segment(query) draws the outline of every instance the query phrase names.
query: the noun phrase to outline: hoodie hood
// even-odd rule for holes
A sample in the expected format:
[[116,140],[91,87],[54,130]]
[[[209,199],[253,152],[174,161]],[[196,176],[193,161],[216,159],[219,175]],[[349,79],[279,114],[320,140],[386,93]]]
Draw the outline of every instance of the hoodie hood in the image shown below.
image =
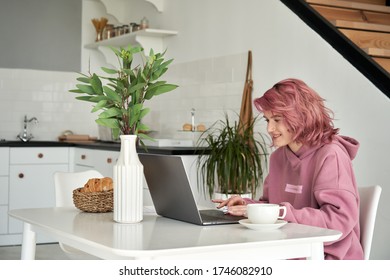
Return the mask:
[[356,156],[360,145],[358,141],[350,137],[336,135],[333,141],[333,143],[337,144],[339,146],[344,150],[345,150],[351,159],[352,161]]
[[[356,157],[359,147],[359,142],[353,138],[345,136],[335,135],[334,139],[333,139],[332,143],[340,147],[349,157],[352,161]],[[326,144],[322,144],[322,145],[314,147],[306,146],[308,145],[304,145],[296,152],[298,153],[293,153],[288,147],[284,147],[286,155],[290,162],[294,164],[299,164],[300,161],[314,153]]]

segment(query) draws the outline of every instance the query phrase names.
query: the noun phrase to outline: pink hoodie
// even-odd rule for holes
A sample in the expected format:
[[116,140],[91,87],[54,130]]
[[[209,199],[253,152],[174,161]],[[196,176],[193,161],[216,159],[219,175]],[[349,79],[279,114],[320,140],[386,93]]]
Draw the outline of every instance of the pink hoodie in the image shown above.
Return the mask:
[[264,183],[264,192],[259,201],[285,205],[287,209],[286,221],[332,229],[341,231],[343,235],[340,239],[334,242],[325,244],[325,259],[363,259],[363,252],[360,242],[359,211],[359,198],[354,174],[351,161],[356,155],[359,145],[357,141],[351,138],[336,135],[332,143],[314,147],[303,146],[295,155],[287,146],[278,148],[271,154],[269,173]]

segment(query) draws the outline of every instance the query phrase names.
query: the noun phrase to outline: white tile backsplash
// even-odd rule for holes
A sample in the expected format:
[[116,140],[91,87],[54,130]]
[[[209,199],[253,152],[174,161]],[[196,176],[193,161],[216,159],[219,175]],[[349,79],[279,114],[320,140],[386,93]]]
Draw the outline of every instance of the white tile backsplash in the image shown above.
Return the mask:
[[30,123],[28,126],[28,132],[33,134],[35,140],[57,140],[57,137],[65,130],[69,129],[75,133],[86,134],[93,136],[97,136],[97,126],[94,121],[94,115],[90,113],[91,104],[74,99],[76,95],[67,91],[75,87],[77,73],[66,72],[46,71],[23,69],[0,69],[0,138],[11,140],[15,140],[17,135],[22,131],[24,115],[29,118],[35,117],[40,121],[36,124]]
[[[191,133],[183,133],[181,130],[184,123],[191,123],[191,108],[196,109],[195,118],[196,125],[202,123],[208,127],[223,116],[225,111],[231,111],[239,113],[246,70],[247,53],[205,59],[171,65],[163,80],[179,85],[177,90],[155,97],[144,105],[151,108],[151,113],[145,117],[145,123],[149,125],[152,130],[157,131],[156,138],[190,139],[195,136]],[[65,130],[71,130],[75,133],[98,136],[98,130],[95,122],[96,114],[90,113],[93,104],[75,99],[76,94],[67,91],[75,88],[77,73],[49,71],[18,69],[0,69],[0,138],[12,140],[22,131],[24,114],[30,118],[34,116],[39,120],[39,124],[29,124],[29,128],[36,140],[55,140]]]

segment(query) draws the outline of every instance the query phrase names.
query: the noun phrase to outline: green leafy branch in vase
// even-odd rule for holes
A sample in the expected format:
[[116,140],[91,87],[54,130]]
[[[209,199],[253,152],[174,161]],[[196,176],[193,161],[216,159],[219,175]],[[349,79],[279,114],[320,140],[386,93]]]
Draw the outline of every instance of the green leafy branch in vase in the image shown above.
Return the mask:
[[[91,112],[102,111],[98,116],[95,123],[111,128],[113,132],[113,136],[116,140],[120,134],[129,135],[129,134],[138,135],[139,139],[151,139],[146,133],[151,129],[140,121],[149,113],[150,109],[144,107],[144,102],[156,96],[176,89],[177,85],[169,84],[165,81],[159,80],[162,75],[168,70],[168,66],[174,59],[165,60],[164,57],[165,52],[155,54],[151,48],[148,58],[144,56],[142,47],[133,47],[130,45],[126,48],[111,48],[118,59],[120,69],[115,69],[100,67],[103,71],[111,76],[104,77],[100,76],[95,73],[87,75],[81,73],[82,77],[76,79],[82,84],[76,84],[76,89],[70,90],[70,92],[81,94],[83,96],[77,96],[75,99],[96,103]],[[143,64],[132,68],[133,57],[138,54],[142,57]]]

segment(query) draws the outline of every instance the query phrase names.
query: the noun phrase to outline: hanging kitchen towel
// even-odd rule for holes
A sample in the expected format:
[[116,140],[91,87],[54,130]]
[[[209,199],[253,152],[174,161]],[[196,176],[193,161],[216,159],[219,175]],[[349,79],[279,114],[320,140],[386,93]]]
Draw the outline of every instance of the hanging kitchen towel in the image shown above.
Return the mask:
[[248,55],[248,59],[246,77],[243,93],[239,119],[239,126],[244,129],[246,125],[251,123],[253,121],[252,100],[253,81],[252,78],[252,53],[249,49]]

